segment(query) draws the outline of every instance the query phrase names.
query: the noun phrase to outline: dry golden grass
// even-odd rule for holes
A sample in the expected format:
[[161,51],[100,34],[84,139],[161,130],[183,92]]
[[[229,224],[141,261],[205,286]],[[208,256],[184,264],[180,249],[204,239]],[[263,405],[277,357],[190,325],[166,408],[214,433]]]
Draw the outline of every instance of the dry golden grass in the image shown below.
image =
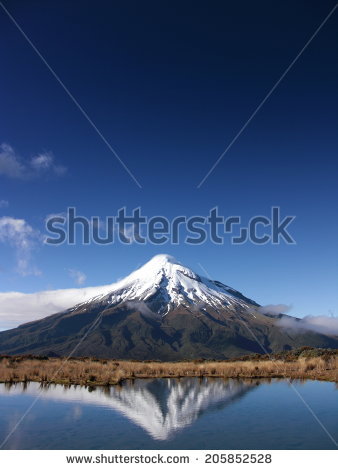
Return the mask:
[[173,362],[146,362],[84,359],[79,358],[66,360],[59,358],[51,358],[43,360],[37,358],[11,357],[0,357],[0,381],[9,383],[34,381],[45,383],[54,383],[88,385],[108,385],[120,383],[125,379],[137,378],[180,377],[213,377],[236,378],[280,378],[313,379],[338,382],[338,357],[333,355],[328,357],[300,358],[292,361],[276,360],[249,360],[237,361]]

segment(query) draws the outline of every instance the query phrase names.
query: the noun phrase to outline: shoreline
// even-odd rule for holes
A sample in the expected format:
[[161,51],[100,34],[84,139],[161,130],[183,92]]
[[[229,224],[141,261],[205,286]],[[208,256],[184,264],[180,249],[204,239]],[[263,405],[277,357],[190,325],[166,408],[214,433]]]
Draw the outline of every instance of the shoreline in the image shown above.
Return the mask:
[[309,350],[309,354],[288,355],[281,358],[277,354],[273,357],[261,356],[238,358],[233,360],[215,361],[199,360],[179,362],[159,362],[85,358],[72,358],[68,359],[56,358],[21,356],[0,356],[0,383],[8,384],[38,382],[44,385],[51,384],[93,386],[109,386],[122,384],[125,380],[164,378],[198,378],[251,379],[255,380],[264,379],[309,380],[325,381],[338,383],[338,351],[334,350],[313,357],[313,350]]
[[254,376],[236,375],[232,376],[218,375],[172,375],[147,375],[142,376],[138,376],[121,378],[117,381],[102,382],[98,381],[87,381],[57,380],[51,380],[43,381],[35,379],[20,380],[12,380],[8,381],[0,380],[0,385],[2,384],[11,386],[11,385],[35,383],[39,383],[43,386],[56,385],[86,387],[105,387],[122,386],[125,382],[134,380],[171,379],[179,380],[186,378],[212,379],[237,380],[264,380],[268,381],[276,379],[277,380],[304,381],[313,381],[334,383],[338,384],[338,378],[329,376],[316,376],[312,375],[304,376],[296,376],[298,375],[290,376],[284,375]]

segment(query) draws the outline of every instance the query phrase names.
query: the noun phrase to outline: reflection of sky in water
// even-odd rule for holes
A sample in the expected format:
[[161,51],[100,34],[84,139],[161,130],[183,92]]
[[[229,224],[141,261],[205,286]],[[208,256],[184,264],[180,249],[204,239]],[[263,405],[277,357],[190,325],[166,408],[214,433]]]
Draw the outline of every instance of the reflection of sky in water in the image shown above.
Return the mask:
[[[0,383],[0,438],[4,438],[22,416],[36,396],[40,394],[39,400],[9,441],[6,448],[126,449],[139,448],[165,449],[194,448],[208,449],[273,448],[332,448],[331,443],[291,388],[284,382],[273,381],[270,385],[264,382],[248,381],[213,379],[186,379],[155,379],[128,381],[123,386],[89,389],[78,386],[66,387],[53,385],[42,389],[35,383],[28,384],[24,390],[21,383],[10,387]],[[308,382],[304,385],[297,385],[301,393],[333,434],[338,426],[337,395],[334,384],[314,382]]]

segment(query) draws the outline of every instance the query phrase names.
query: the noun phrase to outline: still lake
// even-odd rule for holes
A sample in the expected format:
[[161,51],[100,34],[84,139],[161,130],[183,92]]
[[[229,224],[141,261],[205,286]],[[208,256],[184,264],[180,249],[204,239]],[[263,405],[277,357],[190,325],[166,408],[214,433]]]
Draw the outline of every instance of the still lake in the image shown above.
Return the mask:
[[181,379],[140,379],[125,382],[122,386],[88,388],[77,386],[66,387],[59,385],[43,387],[36,383],[8,385],[0,383],[0,444],[36,399],[35,404],[5,444],[3,449],[234,449],[336,449],[335,445],[305,404],[304,400],[334,439],[338,441],[338,389],[335,383],[311,381],[302,382],[294,381],[292,387],[287,380],[251,381],[185,378]]

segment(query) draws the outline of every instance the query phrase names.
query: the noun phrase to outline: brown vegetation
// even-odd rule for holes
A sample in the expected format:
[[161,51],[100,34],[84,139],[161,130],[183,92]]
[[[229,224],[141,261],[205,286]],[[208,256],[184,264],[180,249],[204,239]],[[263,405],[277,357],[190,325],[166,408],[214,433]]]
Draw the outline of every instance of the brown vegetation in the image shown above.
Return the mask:
[[26,356],[0,356],[0,382],[12,383],[33,381],[44,383],[54,383],[88,385],[110,385],[121,383],[124,379],[143,378],[176,377],[212,377],[235,378],[277,378],[310,379],[338,382],[338,350],[319,350],[308,348],[302,348],[301,350],[269,356],[250,356],[236,360],[220,361],[213,361],[197,360],[189,362],[145,362],[118,360],[107,360],[88,358],[73,358],[69,359]]

